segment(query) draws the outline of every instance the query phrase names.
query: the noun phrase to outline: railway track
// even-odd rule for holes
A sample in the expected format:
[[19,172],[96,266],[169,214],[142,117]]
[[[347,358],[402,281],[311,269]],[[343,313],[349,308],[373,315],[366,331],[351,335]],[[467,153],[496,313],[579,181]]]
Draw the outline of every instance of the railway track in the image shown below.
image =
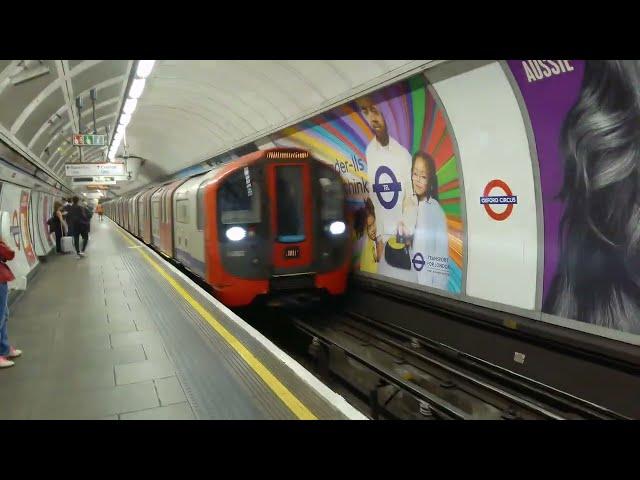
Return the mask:
[[425,338],[417,338],[411,334],[347,310],[329,315],[315,314],[294,314],[291,319],[295,327],[309,337],[309,351],[315,360],[316,372],[325,380],[334,375],[363,401],[368,403],[370,418],[413,419],[456,419],[460,420],[481,419],[495,420],[538,419],[613,419],[624,418],[612,412],[502,370]]

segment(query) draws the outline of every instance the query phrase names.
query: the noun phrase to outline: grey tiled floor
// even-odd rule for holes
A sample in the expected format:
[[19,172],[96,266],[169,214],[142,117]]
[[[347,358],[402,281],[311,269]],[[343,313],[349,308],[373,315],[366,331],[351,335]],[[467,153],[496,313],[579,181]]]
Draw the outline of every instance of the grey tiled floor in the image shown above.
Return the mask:
[[0,370],[0,419],[191,419],[195,417],[152,318],[144,315],[128,274],[117,261],[126,245],[113,231],[106,219],[102,225],[94,218],[87,257],[77,260],[74,255],[50,257],[23,295],[10,310],[9,331],[10,341],[25,352],[12,368]]
[[[11,308],[9,334],[12,344],[25,351],[14,367],[0,370],[0,419],[293,419],[308,416],[300,407],[294,407],[253,369],[140,254],[139,246],[134,247],[123,238],[114,224],[105,219],[102,224],[94,217],[87,257],[78,260],[75,255],[55,256],[40,265],[40,270],[23,295]],[[268,349],[204,299],[204,293],[183,284],[211,315],[240,342],[317,418],[344,419],[345,415],[327,398],[315,391]]]

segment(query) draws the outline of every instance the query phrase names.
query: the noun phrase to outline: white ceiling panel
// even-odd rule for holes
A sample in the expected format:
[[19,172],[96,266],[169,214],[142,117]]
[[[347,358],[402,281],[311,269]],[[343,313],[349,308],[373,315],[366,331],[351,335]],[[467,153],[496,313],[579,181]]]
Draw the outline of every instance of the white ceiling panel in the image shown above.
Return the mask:
[[[118,155],[133,155],[144,159],[137,182],[124,183],[120,193],[224,153],[333,107],[361,93],[377,88],[426,68],[431,61],[403,60],[247,60],[229,61],[159,60],[155,65],[126,132],[127,151],[122,144]],[[71,135],[77,130],[78,118],[75,100],[78,95],[83,96],[85,104],[82,114],[83,130],[93,129],[93,116],[88,96],[91,89],[97,89],[96,118],[99,133],[114,131],[135,61],[129,60],[2,60],[0,64],[0,137],[20,150],[46,169],[62,173],[66,162],[80,161],[78,148],[70,145]],[[84,161],[103,161],[103,150],[84,149]],[[16,85],[15,79],[26,73],[34,77]],[[37,75],[45,66],[49,73]]]

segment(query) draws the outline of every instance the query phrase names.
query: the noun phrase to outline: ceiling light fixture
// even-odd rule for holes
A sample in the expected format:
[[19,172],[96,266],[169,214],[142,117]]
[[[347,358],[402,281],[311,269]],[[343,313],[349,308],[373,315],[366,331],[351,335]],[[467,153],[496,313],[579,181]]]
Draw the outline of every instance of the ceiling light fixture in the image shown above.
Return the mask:
[[123,107],[123,112],[126,114],[132,115],[136,108],[138,99],[128,98],[125,103]]
[[108,157],[112,162],[115,159],[117,152],[125,134],[125,130],[128,125],[137,106],[138,100],[141,96],[144,90],[146,83],[146,79],[150,74],[155,64],[156,60],[139,60],[137,63],[135,76],[130,85],[127,97],[123,105],[118,121],[116,131],[113,136],[109,150]]
[[151,72],[155,63],[155,60],[140,60],[137,68],[136,75],[140,78],[147,78]]

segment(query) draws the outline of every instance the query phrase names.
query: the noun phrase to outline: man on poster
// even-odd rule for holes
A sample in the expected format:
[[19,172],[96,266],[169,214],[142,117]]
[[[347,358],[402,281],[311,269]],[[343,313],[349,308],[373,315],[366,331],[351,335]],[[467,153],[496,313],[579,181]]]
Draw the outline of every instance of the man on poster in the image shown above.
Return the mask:
[[374,137],[366,149],[367,172],[370,186],[370,198],[374,206],[378,249],[381,253],[376,273],[412,283],[417,281],[416,272],[412,269],[409,251],[407,247],[408,239],[399,237],[398,226],[403,219],[403,207],[406,195],[411,195],[411,155],[402,145],[389,135],[386,121],[378,106],[369,95],[357,100],[357,104],[368,124],[374,133]]

